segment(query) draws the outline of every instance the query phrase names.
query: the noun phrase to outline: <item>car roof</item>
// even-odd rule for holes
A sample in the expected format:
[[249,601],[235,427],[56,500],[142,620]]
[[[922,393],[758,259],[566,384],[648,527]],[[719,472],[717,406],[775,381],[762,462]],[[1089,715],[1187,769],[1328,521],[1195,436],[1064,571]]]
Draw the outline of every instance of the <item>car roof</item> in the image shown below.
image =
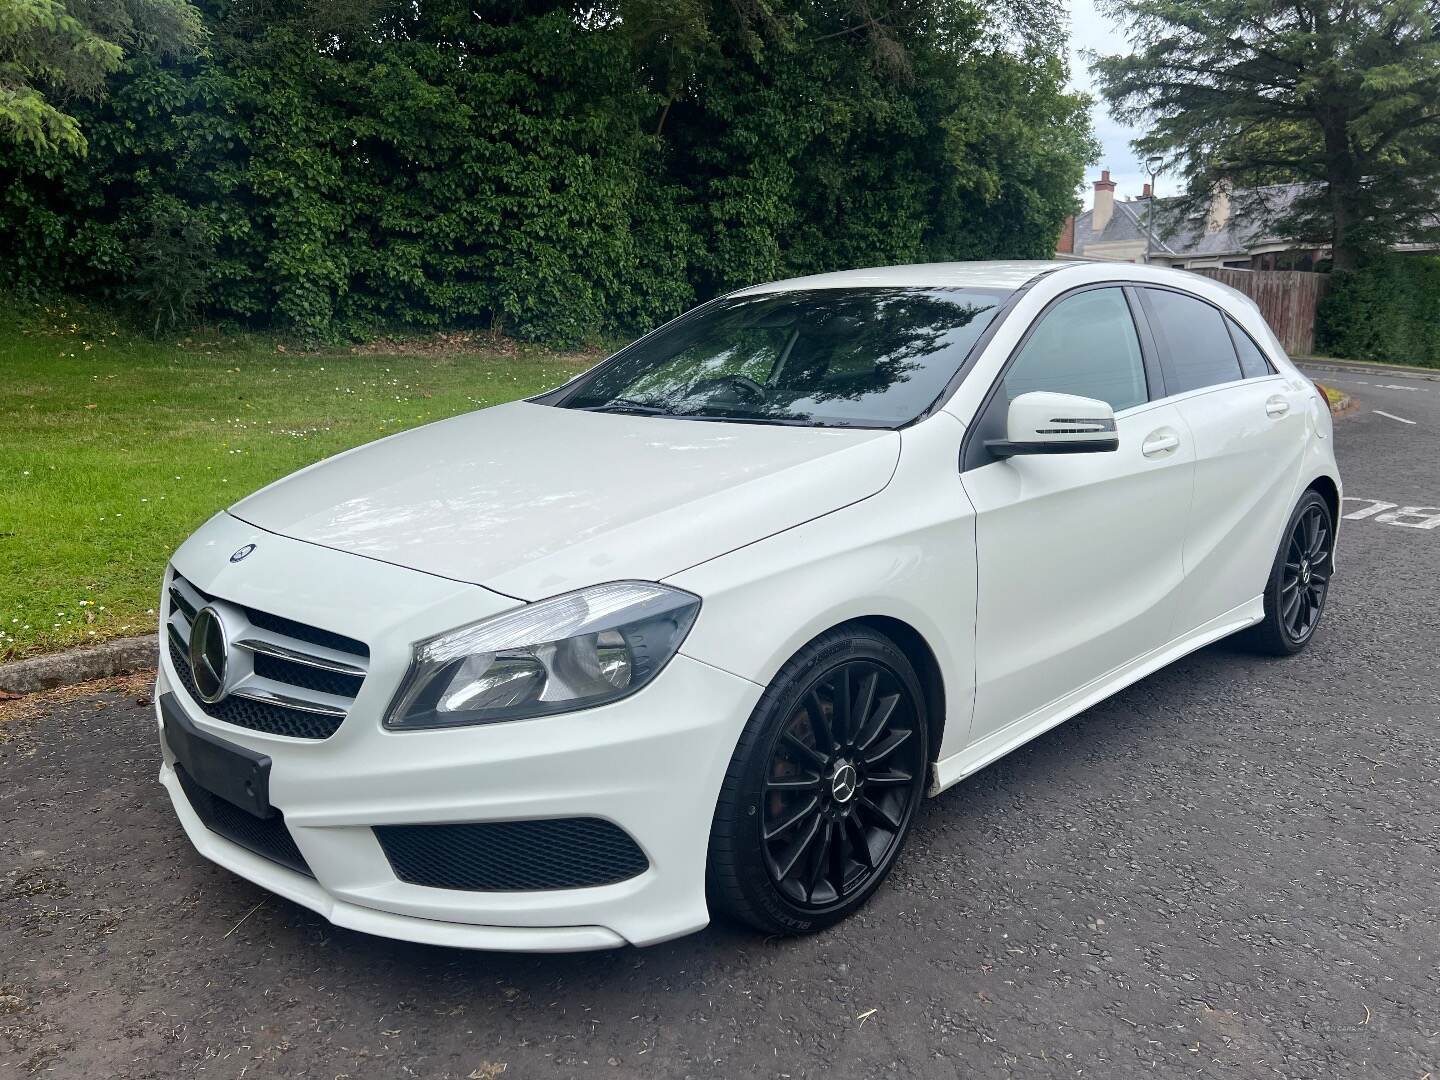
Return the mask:
[[1016,260],[931,263],[857,269],[794,278],[747,287],[730,294],[736,296],[796,290],[887,286],[898,287],[1018,289],[1038,276],[1074,264],[1065,261]]
[[984,288],[1014,291],[1052,274],[1067,287],[1111,281],[1168,286],[1198,294],[1214,302],[1257,309],[1254,299],[1219,281],[1187,270],[1141,264],[1082,259],[1060,260],[1001,260],[914,264],[849,270],[782,280],[735,290],[730,296],[758,295],[799,290],[869,287]]

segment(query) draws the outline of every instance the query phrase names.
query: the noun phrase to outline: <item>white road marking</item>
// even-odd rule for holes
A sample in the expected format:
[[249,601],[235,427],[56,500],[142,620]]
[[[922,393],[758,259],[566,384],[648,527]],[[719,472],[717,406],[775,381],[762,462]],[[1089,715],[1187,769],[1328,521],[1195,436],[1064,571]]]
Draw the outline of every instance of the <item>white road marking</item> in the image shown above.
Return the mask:
[[1359,520],[1370,517],[1382,511],[1396,507],[1395,503],[1356,497],[1348,496],[1342,498],[1342,503],[1352,501],[1370,503],[1370,505],[1342,516],[1342,520]]
[[1420,388],[1398,384],[1376,384],[1377,388],[1383,388],[1395,390],[1399,390],[1409,392],[1414,392]]
[[[1389,524],[1404,527],[1428,530],[1440,527],[1440,507],[1409,506],[1379,514],[1375,519],[1377,523]],[[1400,520],[1407,517],[1412,520]]]
[[1360,520],[1371,518],[1377,523],[1409,528],[1428,530],[1440,528],[1440,506],[1410,506],[1400,507],[1396,503],[1359,497],[1345,496],[1341,502],[1358,502],[1368,504],[1342,516],[1342,520]]
[[1416,421],[1411,420],[1400,417],[1381,410],[1376,409],[1371,411],[1375,414],[1409,425],[1415,425]]

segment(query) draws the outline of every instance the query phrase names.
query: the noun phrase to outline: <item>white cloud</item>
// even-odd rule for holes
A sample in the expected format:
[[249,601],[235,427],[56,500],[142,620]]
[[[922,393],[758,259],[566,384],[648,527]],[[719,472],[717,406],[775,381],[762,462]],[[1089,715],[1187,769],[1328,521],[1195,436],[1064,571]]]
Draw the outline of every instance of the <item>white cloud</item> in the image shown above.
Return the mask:
[[[1087,182],[1097,179],[1101,168],[1108,168],[1117,185],[1116,198],[1138,197],[1148,178],[1142,163],[1128,143],[1141,133],[1111,116],[1103,99],[1091,80],[1088,65],[1082,54],[1089,49],[1104,56],[1127,52],[1129,47],[1122,29],[1098,11],[1093,0],[1071,0],[1071,38],[1070,42],[1071,84],[1077,89],[1085,90],[1096,99],[1091,110],[1095,135],[1102,145],[1102,155],[1098,164],[1087,177]],[[1176,194],[1181,188],[1174,178],[1161,174],[1156,185],[1160,196]],[[1093,203],[1093,193],[1087,185],[1083,198],[1087,207]]]

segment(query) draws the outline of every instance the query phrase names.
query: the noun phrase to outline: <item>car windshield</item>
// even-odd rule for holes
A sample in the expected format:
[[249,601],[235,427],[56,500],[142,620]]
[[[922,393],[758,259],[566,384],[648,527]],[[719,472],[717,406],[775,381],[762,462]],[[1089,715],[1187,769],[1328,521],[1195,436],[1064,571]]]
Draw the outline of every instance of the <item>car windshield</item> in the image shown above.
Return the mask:
[[1009,293],[1003,289],[870,287],[763,293],[725,299],[704,307],[637,341],[581,379],[556,404],[566,408],[698,419],[825,426],[895,427],[913,420],[934,403]]

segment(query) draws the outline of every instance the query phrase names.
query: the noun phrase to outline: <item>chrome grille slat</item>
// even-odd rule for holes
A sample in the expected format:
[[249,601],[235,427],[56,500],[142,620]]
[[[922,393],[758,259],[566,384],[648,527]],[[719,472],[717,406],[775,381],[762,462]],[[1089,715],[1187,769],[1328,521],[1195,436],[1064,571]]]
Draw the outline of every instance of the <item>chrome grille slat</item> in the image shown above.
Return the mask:
[[179,600],[181,609],[186,612],[187,620],[193,619],[194,613],[207,603],[208,599],[186,580],[177,574],[173,574],[169,590],[173,602]]
[[366,667],[355,663],[353,655],[306,643],[257,627],[252,624],[240,639],[233,642],[235,647],[278,657],[296,663],[326,671],[363,677],[368,672]]
[[230,696],[279,705],[301,711],[342,718],[347,715],[350,700],[336,696],[308,690],[298,690],[286,684],[279,683],[256,676],[250,676],[230,691]]
[[[184,690],[206,714],[221,721],[271,733],[311,739],[329,738],[347,715],[368,671],[368,649],[358,640],[207,594],[172,569],[165,618],[170,657]],[[196,693],[189,668],[189,639],[197,612],[209,605],[220,615],[230,638],[231,675],[225,696],[213,704],[203,703]]]

